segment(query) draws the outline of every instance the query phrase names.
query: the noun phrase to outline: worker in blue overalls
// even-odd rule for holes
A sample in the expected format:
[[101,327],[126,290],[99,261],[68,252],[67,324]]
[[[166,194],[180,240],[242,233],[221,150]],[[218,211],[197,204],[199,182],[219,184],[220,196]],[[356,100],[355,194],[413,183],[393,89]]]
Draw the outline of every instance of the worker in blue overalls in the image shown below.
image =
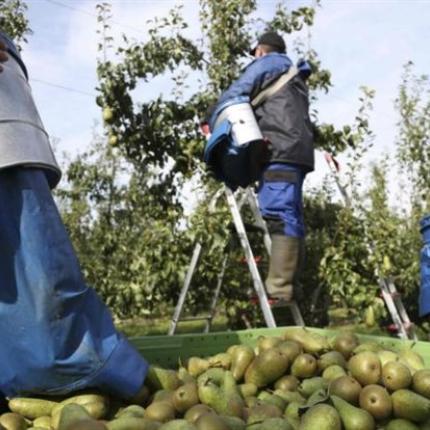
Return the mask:
[[[308,62],[302,61],[297,64],[298,73],[279,90],[254,110],[255,116],[262,134],[269,144],[269,162],[264,166],[258,189],[258,198],[261,212],[267,223],[272,241],[271,259],[266,284],[267,291],[270,297],[287,302],[292,300],[294,287],[303,253],[304,226],[302,188],[306,174],[314,169],[314,151],[312,127],[309,115],[308,89],[306,81],[310,74],[310,68]],[[286,53],[286,46],[282,37],[275,32],[269,31],[259,37],[257,45],[250,52],[255,58],[245,69],[242,75],[222,94],[213,110],[230,100],[242,96],[247,96],[251,100],[289,70],[294,65]]]
[[0,30],[0,345],[0,395],[11,397],[21,394],[64,394],[84,388],[95,387],[122,398],[131,399],[141,392],[148,367],[146,362],[124,337],[116,331],[110,313],[92,288],[85,283],[74,251],[50,191],[59,181],[60,173],[30,91],[26,67],[12,41]]

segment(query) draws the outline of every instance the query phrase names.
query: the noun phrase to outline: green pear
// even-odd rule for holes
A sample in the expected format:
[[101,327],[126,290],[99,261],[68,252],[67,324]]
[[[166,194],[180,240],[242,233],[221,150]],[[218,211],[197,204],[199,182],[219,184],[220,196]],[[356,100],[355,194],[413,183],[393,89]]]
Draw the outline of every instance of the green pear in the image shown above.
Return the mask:
[[297,342],[292,340],[284,340],[284,341],[277,345],[277,348],[282,351],[282,352],[287,358],[289,363],[292,363],[297,356],[303,353],[303,349],[300,343]]
[[[75,403],[65,405],[61,410],[58,427],[58,430],[66,430],[76,423],[83,420],[91,420],[92,418],[87,411],[82,405],[75,404]],[[5,427],[5,422],[0,423]],[[8,428],[13,428],[12,426]]]
[[388,390],[393,391],[404,388],[408,388],[412,382],[412,376],[410,371],[407,366],[400,362],[395,361],[391,361],[382,366],[382,383]]
[[282,342],[282,338],[275,336],[259,336],[257,340],[257,347],[256,345],[257,354],[259,354],[264,351],[272,348],[275,347]]
[[339,397],[335,396],[330,396],[332,401],[341,418],[345,430],[375,430],[375,422],[371,414],[368,412],[352,405]]
[[323,371],[322,376],[325,380],[330,381],[334,380],[342,376],[346,376],[346,372],[344,368],[339,365],[335,364],[329,366]]
[[236,381],[240,381],[243,377],[247,368],[251,363],[255,357],[254,350],[250,346],[244,345],[239,345],[234,351],[232,355],[231,371]]
[[348,367],[351,374],[361,385],[375,384],[379,382],[381,375],[381,366],[380,361],[376,353],[369,351],[363,351],[351,357],[348,363]]
[[292,402],[296,402],[302,404],[306,403],[306,398],[303,396],[297,391],[289,391],[279,390],[279,389],[274,391],[274,394],[284,399],[287,403],[288,404]]
[[299,409],[303,406],[303,403],[296,402],[292,401],[294,402],[289,403],[287,407],[284,412],[284,416],[291,419],[300,419]]
[[274,417],[275,418],[269,418],[265,419],[259,427],[259,430],[294,430],[294,428],[289,422],[287,419],[279,417],[278,418]]
[[[106,425],[107,429],[110,430],[157,430],[161,427],[162,423],[155,421],[130,415],[125,415],[110,421]],[[81,430],[90,430],[85,428]]]
[[183,385],[175,390],[173,396],[173,405],[178,412],[183,413],[187,411],[191,407],[199,403],[197,383],[193,382],[194,383],[188,383]]
[[159,430],[195,430],[198,428],[193,424],[184,419],[175,419],[161,425],[161,427],[159,427]]
[[412,374],[419,370],[423,370],[425,368],[425,364],[423,359],[420,354],[416,352],[411,349],[405,349],[401,351],[400,351],[398,355],[401,362],[407,365],[410,369]]
[[257,398],[263,402],[263,403],[272,404],[278,407],[282,410],[284,410],[287,404],[286,400],[279,396],[273,393],[269,393],[268,391],[262,391],[258,394]]
[[263,421],[268,418],[277,417],[281,417],[283,413],[281,409],[274,405],[260,403],[250,408],[246,422],[247,422],[247,426],[251,425],[255,423]]
[[413,376],[412,382],[413,390],[419,394],[427,398],[430,398],[430,369],[423,369],[415,372]]
[[393,406],[391,397],[385,388],[379,385],[371,384],[366,386],[361,390],[359,398],[359,404],[361,408],[369,412],[375,419],[379,420],[388,419],[391,415]]
[[115,418],[118,418],[124,416],[132,416],[140,418],[143,418],[145,410],[142,406],[138,405],[129,405],[123,409],[118,412],[115,416]]
[[379,358],[381,363],[381,367],[383,367],[386,363],[391,362],[396,362],[400,359],[399,358],[398,354],[390,350],[383,350],[375,352]]
[[227,423],[219,416],[215,414],[204,414],[198,418],[195,424],[198,430],[229,430]]
[[0,428],[3,429],[10,430],[8,429],[15,430],[25,430],[29,427],[28,426],[24,417],[21,415],[17,413],[11,412],[5,412],[7,413],[3,413],[0,417]]
[[215,411],[207,405],[200,403],[194,406],[187,410],[183,418],[192,423],[195,423],[200,416],[204,414],[211,413],[215,414]]
[[246,383],[244,384],[240,384],[238,387],[243,398],[254,396],[256,395],[258,391],[258,387],[254,384],[250,383]]
[[[207,370],[204,374],[200,375],[198,381],[198,394],[201,402],[213,408],[218,414],[241,417],[243,413],[244,402],[236,383],[231,372],[220,369],[213,368]],[[223,375],[221,380],[219,374],[218,370],[221,370]]]
[[348,332],[345,333],[342,333],[336,336],[334,340],[334,347],[333,349],[339,352],[347,359],[351,356],[355,348],[359,345],[359,339],[355,334]]
[[145,384],[149,386],[153,391],[162,389],[169,390],[174,390],[179,387],[182,383],[178,376],[176,371],[155,366],[150,366],[146,377]]
[[262,351],[251,363],[246,370],[245,375],[245,382],[254,384],[258,387],[266,386],[280,378],[286,371],[288,367],[288,361],[281,351],[275,347],[270,349]]
[[230,430],[245,430],[246,428],[246,422],[242,419],[238,417],[220,415],[220,418],[226,423]]
[[385,426],[385,430],[421,430],[421,426],[420,428],[418,427],[410,421],[403,419],[396,419],[389,421],[389,423]]
[[285,340],[293,340],[299,343],[303,348],[305,352],[310,353],[320,354],[330,349],[330,345],[327,337],[311,331],[303,327],[288,327],[284,332],[284,336],[283,336]]
[[357,354],[363,352],[372,352],[376,353],[379,351],[383,350],[383,347],[377,342],[373,341],[370,341],[359,344],[353,351],[353,354]]
[[354,405],[358,405],[359,399],[359,395],[362,389],[362,388],[358,381],[350,376],[345,375],[331,381],[328,390],[330,395],[334,395],[341,398]]
[[145,409],[144,418],[155,421],[162,422],[166,422],[175,419],[175,409],[172,403],[164,401],[158,401],[152,403]]
[[208,358],[209,366],[212,367],[220,367],[227,370],[230,369],[232,360],[230,355],[226,353],[220,353]]
[[321,377],[313,377],[308,379],[304,379],[301,383],[298,388],[298,392],[302,395],[307,398],[311,396],[314,392],[318,390],[327,388],[328,386],[328,381]]
[[299,430],[341,430],[342,428],[341,420],[339,415],[335,408],[329,405],[321,403],[316,405],[312,407],[303,415]]
[[346,369],[347,365],[346,361],[344,357],[340,352],[336,351],[329,351],[329,352],[322,354],[318,360],[318,368],[320,372],[324,371],[328,367],[333,365],[337,365],[341,367]]
[[415,422],[423,422],[430,419],[430,400],[425,397],[406,389],[401,389],[394,392],[391,396],[392,399],[394,416],[398,418],[403,418]]
[[315,375],[317,371],[317,362],[316,358],[312,355],[307,353],[303,353],[296,357],[294,361],[291,366],[291,374],[299,378],[306,378],[311,377]]
[[187,369],[189,374],[194,377],[197,377],[209,369],[210,366],[208,360],[193,356],[188,359],[187,365]]
[[296,377],[292,375],[285,375],[280,378],[274,383],[274,388],[276,389],[280,389],[284,391],[293,391],[297,390],[298,387],[300,382],[297,377]]

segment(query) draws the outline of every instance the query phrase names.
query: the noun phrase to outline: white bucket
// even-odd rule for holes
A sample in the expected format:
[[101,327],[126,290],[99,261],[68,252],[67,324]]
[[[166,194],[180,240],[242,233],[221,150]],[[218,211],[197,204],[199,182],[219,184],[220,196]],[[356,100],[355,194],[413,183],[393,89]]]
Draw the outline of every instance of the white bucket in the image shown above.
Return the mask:
[[222,110],[215,123],[215,128],[223,121],[226,119],[232,124],[232,137],[235,143],[240,146],[258,140],[263,140],[263,138],[250,103],[246,102],[243,102],[231,105]]

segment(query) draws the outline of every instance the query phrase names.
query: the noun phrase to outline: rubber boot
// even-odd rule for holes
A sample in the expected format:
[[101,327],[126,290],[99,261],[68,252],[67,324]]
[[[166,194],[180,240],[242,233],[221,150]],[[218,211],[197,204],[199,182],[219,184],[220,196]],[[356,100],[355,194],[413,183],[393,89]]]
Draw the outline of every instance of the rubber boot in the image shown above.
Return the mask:
[[266,281],[266,286],[269,297],[288,302],[293,299],[294,282],[297,275],[301,258],[302,242],[300,238],[282,235],[272,235],[271,255],[268,275]]

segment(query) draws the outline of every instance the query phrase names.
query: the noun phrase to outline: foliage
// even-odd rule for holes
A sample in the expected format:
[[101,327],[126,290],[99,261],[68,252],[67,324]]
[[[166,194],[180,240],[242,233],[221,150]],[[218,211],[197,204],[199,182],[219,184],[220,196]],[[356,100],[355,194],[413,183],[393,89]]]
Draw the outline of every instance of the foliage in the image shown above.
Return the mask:
[[23,43],[27,42],[26,36],[31,34],[31,31],[29,27],[29,22],[25,15],[27,8],[27,6],[25,2],[21,0],[0,0],[0,29],[10,36],[14,41],[18,48],[21,49]]

